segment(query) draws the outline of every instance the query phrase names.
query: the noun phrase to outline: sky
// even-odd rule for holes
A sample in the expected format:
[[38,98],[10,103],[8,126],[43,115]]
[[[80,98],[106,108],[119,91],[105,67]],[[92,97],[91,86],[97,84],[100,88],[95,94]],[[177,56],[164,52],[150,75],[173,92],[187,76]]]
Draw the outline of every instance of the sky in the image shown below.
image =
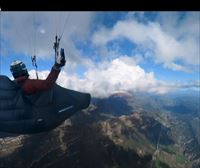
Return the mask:
[[191,89],[199,91],[200,85],[200,12],[137,12],[131,11],[123,12],[117,11],[113,12],[105,11],[100,12],[90,11],[77,12],[73,11],[69,12],[49,12],[45,11],[37,12],[6,12],[2,11],[0,17],[0,74],[5,75],[12,79],[12,75],[10,71],[10,65],[13,60],[20,60],[24,62],[29,70],[30,78],[36,78],[35,69],[32,65],[31,56],[36,54],[38,69],[39,79],[45,79],[48,75],[54,63],[54,52],[53,45],[56,35],[61,36],[60,47],[65,49],[66,61],[67,61],[60,74],[57,83],[63,87],[84,92],[89,92],[94,97],[106,97],[117,92],[143,92],[159,94],[164,94],[178,90]]

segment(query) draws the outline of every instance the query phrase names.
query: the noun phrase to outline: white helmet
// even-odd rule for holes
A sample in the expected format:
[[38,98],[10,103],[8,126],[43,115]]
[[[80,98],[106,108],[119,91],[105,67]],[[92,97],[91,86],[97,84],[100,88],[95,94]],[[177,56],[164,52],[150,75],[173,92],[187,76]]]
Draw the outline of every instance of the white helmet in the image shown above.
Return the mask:
[[21,76],[29,76],[27,69],[25,65],[22,61],[18,60],[15,60],[11,63],[10,67],[10,71],[11,71],[14,78],[17,78]]

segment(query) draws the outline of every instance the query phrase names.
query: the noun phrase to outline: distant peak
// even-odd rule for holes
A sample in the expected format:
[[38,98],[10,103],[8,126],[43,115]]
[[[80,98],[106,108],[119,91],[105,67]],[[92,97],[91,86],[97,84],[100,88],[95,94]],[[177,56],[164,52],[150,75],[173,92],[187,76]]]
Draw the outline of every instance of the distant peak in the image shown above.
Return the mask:
[[132,97],[132,94],[128,93],[130,92],[124,91],[119,91],[114,93],[110,96],[113,97]]

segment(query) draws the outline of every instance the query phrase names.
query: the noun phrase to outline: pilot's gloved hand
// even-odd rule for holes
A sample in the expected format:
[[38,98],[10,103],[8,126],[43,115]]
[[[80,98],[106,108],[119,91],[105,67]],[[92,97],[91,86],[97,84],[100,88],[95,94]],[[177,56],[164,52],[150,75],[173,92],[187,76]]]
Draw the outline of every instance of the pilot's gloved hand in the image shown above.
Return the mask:
[[59,70],[64,66],[66,62],[65,57],[64,48],[61,48],[60,53],[60,55],[58,56],[54,65],[54,69]]

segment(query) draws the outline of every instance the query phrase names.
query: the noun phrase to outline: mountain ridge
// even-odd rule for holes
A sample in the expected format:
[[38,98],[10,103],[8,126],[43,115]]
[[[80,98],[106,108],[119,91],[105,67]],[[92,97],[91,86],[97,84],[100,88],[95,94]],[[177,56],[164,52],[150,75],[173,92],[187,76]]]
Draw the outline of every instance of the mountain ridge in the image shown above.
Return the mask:
[[[33,168],[40,167],[66,167],[66,165],[70,167],[85,168],[95,167],[100,168],[104,167],[115,168],[149,167],[152,165],[156,168],[160,167],[173,168],[198,168],[200,164],[200,144],[199,146],[200,137],[198,136],[199,130],[200,119],[196,113],[191,113],[187,112],[182,113],[174,111],[166,110],[163,104],[163,100],[167,100],[165,104],[177,105],[173,103],[174,99],[164,98],[161,101],[159,97],[148,95],[140,95],[137,98],[137,94],[116,93],[108,98],[101,99],[93,98],[91,104],[88,109],[79,112],[55,129],[51,131],[33,135],[6,137],[0,139],[1,144],[0,159],[0,167],[12,167],[14,162],[14,167],[29,167]],[[189,100],[189,104],[184,104],[190,108],[196,104]]]

